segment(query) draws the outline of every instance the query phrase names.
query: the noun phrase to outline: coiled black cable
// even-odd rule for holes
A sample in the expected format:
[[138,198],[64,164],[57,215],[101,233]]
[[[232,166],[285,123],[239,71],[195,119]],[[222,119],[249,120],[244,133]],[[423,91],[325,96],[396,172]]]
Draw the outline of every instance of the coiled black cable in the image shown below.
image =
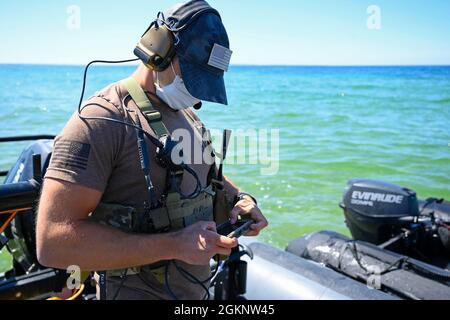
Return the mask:
[[83,79],[82,90],[78,106],[78,115],[80,119],[85,120],[100,120],[120,124],[134,128],[143,132],[146,136],[154,145],[158,147],[162,147],[162,143],[152,135],[133,123],[105,117],[93,117],[83,116],[82,112],[86,107],[91,106],[97,106],[104,107],[96,103],[88,103],[82,107],[83,102],[85,93],[87,78],[87,74],[89,69],[92,65],[97,63],[110,64],[119,64],[137,61],[140,59],[136,59],[120,60],[116,61],[96,60],[92,61],[85,67]]
[[202,300],[206,300],[206,301],[210,300],[211,296],[209,289],[206,285],[209,283],[213,283],[212,279],[215,279],[217,275],[223,268],[224,263],[220,263],[220,259],[218,255],[217,267],[213,273],[212,271],[212,275],[203,281],[199,279],[191,273],[182,267],[175,261],[171,261],[166,265],[165,274],[165,282],[166,288],[169,294],[174,300],[178,300],[171,287],[169,282],[168,271],[170,264],[173,264],[178,272],[188,281],[193,284],[201,286],[205,292],[205,295]]
[[202,186],[201,182],[195,170],[184,164],[182,164],[182,168],[191,175],[193,176],[196,181],[196,187],[194,191],[189,195],[184,195],[181,191],[179,187],[180,186],[176,186],[178,192],[182,195],[182,199],[194,199],[198,197],[204,190]]
[[128,275],[128,269],[125,269],[122,273],[121,277],[121,281],[117,290],[114,295],[112,299],[113,301],[116,300],[127,279]]

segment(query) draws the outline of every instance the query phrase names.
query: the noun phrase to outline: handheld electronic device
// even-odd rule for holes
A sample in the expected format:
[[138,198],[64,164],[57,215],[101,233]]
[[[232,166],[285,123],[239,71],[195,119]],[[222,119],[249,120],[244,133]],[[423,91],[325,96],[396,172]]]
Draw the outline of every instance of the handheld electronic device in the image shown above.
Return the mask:
[[238,220],[234,225],[229,221],[224,223],[221,225],[217,227],[217,230],[218,234],[231,238],[238,238],[247,234],[250,229],[250,226],[256,222],[252,220]]

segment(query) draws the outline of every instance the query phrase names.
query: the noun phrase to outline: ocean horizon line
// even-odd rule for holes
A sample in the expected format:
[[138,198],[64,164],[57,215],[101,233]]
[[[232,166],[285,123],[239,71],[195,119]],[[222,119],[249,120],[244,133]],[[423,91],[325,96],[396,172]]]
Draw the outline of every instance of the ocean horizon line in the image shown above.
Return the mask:
[[[358,68],[363,68],[398,67],[450,67],[450,64],[352,64],[345,65],[323,64],[255,64],[231,64],[230,67],[250,67],[273,68],[277,67],[282,68],[290,68],[294,67],[307,68],[309,67],[314,68],[324,68],[328,67],[333,68],[340,68],[338,67],[347,68],[353,67]],[[0,66],[30,66],[53,67],[84,67],[88,64],[58,64],[36,63],[18,63],[0,62]],[[98,63],[94,66],[102,66],[119,67],[128,66],[130,67],[139,65],[136,63],[124,63],[119,65],[113,64]]]

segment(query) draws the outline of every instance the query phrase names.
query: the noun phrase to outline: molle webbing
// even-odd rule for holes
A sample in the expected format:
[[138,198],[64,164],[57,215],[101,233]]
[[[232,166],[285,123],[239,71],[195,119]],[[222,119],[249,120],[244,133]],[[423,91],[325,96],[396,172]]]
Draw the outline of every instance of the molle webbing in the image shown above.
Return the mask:
[[[191,200],[181,200],[173,194],[170,194],[164,207],[152,210],[146,210],[143,208],[113,204],[100,203],[93,213],[89,216],[91,220],[120,230],[127,233],[152,234],[163,232],[175,231],[194,224],[200,221],[213,221],[214,217],[213,208],[214,194],[212,185],[196,198]],[[126,269],[107,271],[108,277],[118,277],[124,275]],[[130,268],[126,270],[126,275],[134,275],[140,273],[140,267],[136,268]],[[160,265],[166,265],[162,262],[149,267],[159,269]]]
[[96,210],[92,213],[90,218],[96,221],[119,229],[126,232],[151,234],[161,232],[178,230],[193,224],[199,221],[213,221],[213,200],[214,194],[210,186],[201,195],[194,199],[190,199],[182,200],[174,194],[169,194],[166,204],[162,208],[150,210],[121,205],[100,203]]
[[162,117],[161,113],[155,110],[151,102],[148,98],[145,92],[139,84],[132,76],[122,81],[122,83],[128,92],[139,108],[145,116],[150,126],[159,139],[160,138],[169,134],[167,129],[162,121]]

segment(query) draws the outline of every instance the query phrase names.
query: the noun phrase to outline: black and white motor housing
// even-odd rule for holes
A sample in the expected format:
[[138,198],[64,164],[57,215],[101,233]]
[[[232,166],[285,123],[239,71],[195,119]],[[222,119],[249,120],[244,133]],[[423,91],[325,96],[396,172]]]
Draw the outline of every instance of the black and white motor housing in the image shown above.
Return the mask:
[[384,243],[400,233],[400,230],[410,224],[411,220],[406,218],[419,217],[419,207],[416,192],[409,189],[384,182],[369,180],[357,179],[349,182],[344,195],[344,199],[341,206],[344,210],[346,219],[346,223],[350,230],[354,239],[369,242],[378,245]]

